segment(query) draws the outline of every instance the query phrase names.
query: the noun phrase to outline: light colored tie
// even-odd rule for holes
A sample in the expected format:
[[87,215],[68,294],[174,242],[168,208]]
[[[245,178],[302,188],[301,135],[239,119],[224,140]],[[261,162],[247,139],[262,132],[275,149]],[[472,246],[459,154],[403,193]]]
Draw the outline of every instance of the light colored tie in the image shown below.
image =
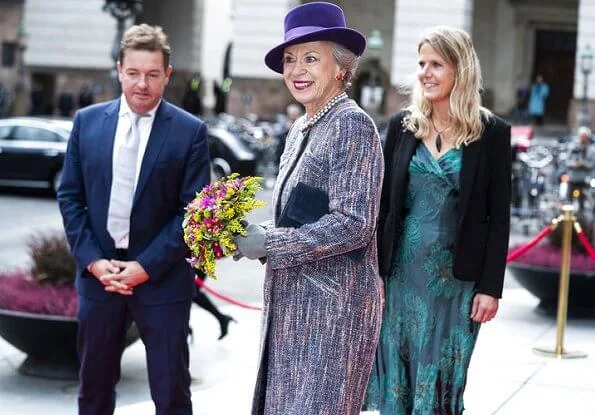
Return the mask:
[[113,177],[108,212],[107,229],[114,241],[117,248],[128,248],[128,239],[130,228],[130,217],[134,195],[137,163],[140,135],[138,125],[140,118],[148,116],[148,114],[139,115],[132,112],[129,113],[131,120],[131,125],[124,142],[120,147],[116,159],[116,163],[113,169]]

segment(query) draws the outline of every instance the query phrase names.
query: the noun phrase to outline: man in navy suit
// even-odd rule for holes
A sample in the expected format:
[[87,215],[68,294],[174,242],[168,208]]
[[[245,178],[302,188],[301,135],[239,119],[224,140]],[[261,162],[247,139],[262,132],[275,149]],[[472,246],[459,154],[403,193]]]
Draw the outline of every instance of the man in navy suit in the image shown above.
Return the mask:
[[131,28],[124,34],[117,66],[123,95],[117,100],[88,107],[77,112],[67,151],[58,198],[68,239],[77,264],[76,284],[79,296],[78,318],[79,322],[78,348],[81,365],[80,373],[79,414],[112,414],[115,407],[115,386],[120,376],[120,363],[127,329],[134,320],[146,349],[149,383],[157,415],[192,414],[187,336],[191,299],[194,292],[194,273],[185,260],[188,252],[183,240],[182,224],[185,206],[209,180],[209,162],[206,127],[201,121],[161,99],[171,74],[170,49],[162,29],[144,24]]

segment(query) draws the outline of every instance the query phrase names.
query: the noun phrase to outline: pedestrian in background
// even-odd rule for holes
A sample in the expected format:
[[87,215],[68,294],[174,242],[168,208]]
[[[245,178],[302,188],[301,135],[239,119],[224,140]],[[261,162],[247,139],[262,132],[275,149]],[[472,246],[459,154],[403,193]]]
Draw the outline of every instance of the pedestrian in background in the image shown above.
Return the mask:
[[569,187],[568,191],[568,195],[573,195],[576,189],[579,195],[578,199],[580,211],[576,214],[583,214],[584,210],[585,195],[585,191],[590,188],[590,182],[589,178],[592,177],[593,171],[595,167],[595,147],[592,143],[592,132],[587,126],[582,126],[577,129],[577,140],[570,145],[567,156],[566,165],[569,176],[568,183]]
[[567,161],[567,168],[579,170],[584,172],[586,177],[595,166],[595,148],[592,144],[592,133],[589,127],[582,126],[577,129],[577,140],[571,144]]
[[365,409],[378,409],[382,415],[429,414],[463,414],[463,399],[467,370],[481,324],[494,318],[502,292],[509,235],[511,180],[510,126],[481,106],[481,74],[479,62],[469,35],[460,29],[437,27],[423,36],[417,46],[419,64],[410,107],[390,118],[385,147],[385,171],[379,225],[379,261],[385,289],[385,304],[381,334],[376,359],[367,393]]
[[516,99],[514,115],[514,119],[515,123],[520,124],[527,124],[529,121],[528,111],[529,89],[526,85],[520,85],[516,91]]
[[550,89],[548,84],[543,79],[542,75],[537,74],[534,83],[531,85],[529,101],[529,112],[535,124],[540,126],[544,124],[545,108],[545,103],[549,95]]
[[182,103],[182,108],[194,115],[200,116],[203,112],[202,97],[202,78],[200,73],[195,73],[192,77],[188,82],[183,98]]
[[215,97],[215,102],[214,111],[216,115],[226,112],[227,97],[231,89],[232,79],[226,76],[221,83],[215,80],[213,84],[213,90]]
[[58,96],[58,100],[57,105],[59,112],[60,117],[66,117],[70,118],[72,116],[72,112],[74,108],[74,99],[73,94],[68,91],[62,91]]
[[65,160],[58,198],[66,232],[77,266],[76,284],[78,295],[78,345],[80,364],[79,415],[104,415],[113,413],[115,405],[115,387],[120,377],[120,362],[124,346],[125,333],[131,322],[135,322],[146,350],[149,383],[157,414],[192,414],[189,367],[188,324],[194,290],[194,271],[186,261],[188,250],[183,240],[182,225],[185,207],[210,180],[206,126],[200,120],[161,99],[171,76],[170,47],[161,28],[144,24],[133,26],[123,35],[117,68],[123,94],[116,100],[84,108],[76,113]]
[[81,88],[81,89],[78,96],[78,108],[81,109],[94,104],[95,100],[93,91],[91,87],[87,84],[84,84]]
[[30,94],[30,108],[29,115],[34,116],[46,115],[46,110],[44,89],[42,85],[38,82],[34,82]]
[[278,415],[283,414],[359,414],[373,360],[380,327],[381,305],[381,282],[378,271],[375,235],[383,170],[381,144],[374,122],[346,93],[365,47],[364,35],[347,27],[342,9],[330,3],[312,2],[291,9],[285,18],[285,41],[266,53],[265,63],[272,70],[283,75],[285,83],[295,100],[306,107],[306,115],[293,124],[288,136],[273,194],[274,222],[264,227],[252,224],[247,225],[247,236],[235,238],[239,254],[252,259],[266,257],[267,263],[264,285],[264,304],[260,363],[254,396],[252,414]]
[[10,117],[11,116],[14,99],[14,97],[10,89],[1,82],[0,83],[0,118]]
[[[193,301],[196,305],[208,312],[217,319],[220,327],[220,334],[217,340],[220,340],[227,336],[229,324],[231,322],[237,322],[234,318],[228,315],[221,313],[217,307],[201,289],[197,284],[196,286],[196,292]],[[202,271],[196,271],[196,277],[202,281],[205,281],[206,276]],[[189,328],[190,338],[193,339],[194,330],[190,326]]]

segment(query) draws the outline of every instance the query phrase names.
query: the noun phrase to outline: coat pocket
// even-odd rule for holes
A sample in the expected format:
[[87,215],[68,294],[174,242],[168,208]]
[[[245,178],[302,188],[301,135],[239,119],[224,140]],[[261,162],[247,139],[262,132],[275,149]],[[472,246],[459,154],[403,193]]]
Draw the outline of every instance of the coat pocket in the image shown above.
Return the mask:
[[302,274],[303,278],[313,285],[325,294],[333,297],[339,299],[341,291],[341,287],[340,283],[330,276],[322,274]]

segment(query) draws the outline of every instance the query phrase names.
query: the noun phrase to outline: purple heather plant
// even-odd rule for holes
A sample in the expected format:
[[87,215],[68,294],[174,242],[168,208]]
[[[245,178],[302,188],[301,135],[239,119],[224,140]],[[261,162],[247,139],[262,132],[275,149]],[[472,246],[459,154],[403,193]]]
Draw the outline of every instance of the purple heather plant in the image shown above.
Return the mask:
[[39,284],[29,273],[22,271],[16,271],[0,275],[0,308],[7,310],[26,312],[38,314],[62,316],[75,316],[77,308],[77,297],[75,287],[71,284],[60,284],[56,285],[48,284]]
[[77,307],[77,294],[74,286],[75,264],[63,232],[57,232],[49,234],[36,234],[29,238],[28,247],[32,263],[30,271],[12,271],[0,273],[0,308],[8,310],[59,316],[75,316]]
[[[530,265],[538,267],[560,269],[561,253],[560,248],[555,246],[550,243],[542,243],[518,258],[514,262],[516,263]],[[571,270],[580,272],[595,273],[595,261],[589,256],[573,248],[571,255]],[[525,244],[518,244],[510,248],[509,252],[512,252]]]

